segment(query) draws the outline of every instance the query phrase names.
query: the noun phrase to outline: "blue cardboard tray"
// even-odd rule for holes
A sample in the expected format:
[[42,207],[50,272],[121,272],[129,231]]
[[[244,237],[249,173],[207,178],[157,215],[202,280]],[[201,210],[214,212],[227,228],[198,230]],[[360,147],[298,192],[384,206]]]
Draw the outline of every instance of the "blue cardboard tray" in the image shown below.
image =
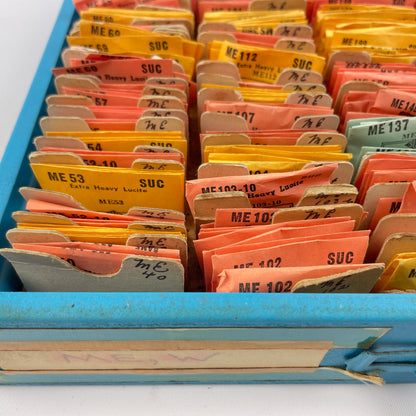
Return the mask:
[[[416,294],[384,294],[356,295],[322,294],[318,295],[294,294],[140,293],[29,293],[20,291],[20,282],[10,264],[2,259],[0,265],[0,384],[143,383],[355,383],[362,381],[416,382]],[[39,118],[46,114],[45,97],[54,92],[50,68],[61,65],[60,55],[69,28],[77,15],[70,0],[65,0],[0,166],[2,177],[0,184],[1,247],[9,247],[4,233],[15,225],[11,217],[13,211],[24,209],[24,202],[17,190],[22,186],[37,186],[26,157],[33,149],[32,138],[41,134],[38,124]]]

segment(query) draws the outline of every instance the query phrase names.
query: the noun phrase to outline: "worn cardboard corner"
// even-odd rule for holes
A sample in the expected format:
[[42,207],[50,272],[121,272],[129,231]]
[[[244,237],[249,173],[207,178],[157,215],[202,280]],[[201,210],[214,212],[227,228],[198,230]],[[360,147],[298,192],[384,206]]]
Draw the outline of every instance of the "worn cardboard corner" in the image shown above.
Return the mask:
[[325,277],[313,279],[306,279],[299,282],[293,287],[292,292],[295,293],[369,293],[381,275],[384,270],[384,264],[373,264],[361,269],[353,270]]
[[201,133],[214,132],[220,132],[241,131],[241,132],[249,130],[246,120],[242,117],[238,115],[230,114],[225,114],[207,111],[202,113],[200,119]]
[[20,278],[26,290],[30,292],[182,292],[184,287],[184,269],[181,263],[164,259],[141,256],[129,256],[124,259],[118,272],[110,275],[99,275],[81,271],[60,258],[44,253],[38,253],[24,250],[0,249],[0,253],[12,264]]
[[239,176],[250,175],[249,170],[246,165],[242,164],[234,163],[211,163],[207,162],[200,165],[198,169],[197,174],[198,179],[212,178],[216,177],[231,176]]

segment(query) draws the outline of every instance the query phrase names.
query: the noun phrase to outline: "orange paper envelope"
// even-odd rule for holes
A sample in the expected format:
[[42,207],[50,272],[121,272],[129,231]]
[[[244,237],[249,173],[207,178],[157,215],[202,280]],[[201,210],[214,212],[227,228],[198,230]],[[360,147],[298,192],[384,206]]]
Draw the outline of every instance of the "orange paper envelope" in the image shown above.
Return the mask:
[[184,164],[184,157],[179,153],[156,153],[142,152],[113,152],[85,150],[83,149],[47,147],[48,148],[42,148],[41,151],[60,152],[69,152],[80,156],[86,165],[94,165],[116,167],[123,167],[127,168],[131,167],[134,161],[138,159],[163,160],[175,161]]
[[188,181],[186,185],[186,198],[191,209],[193,212],[193,200],[197,195],[205,193],[242,191],[247,194],[249,200],[253,207],[290,207],[295,205],[304,193],[305,189],[311,185],[330,184],[332,175],[338,164],[328,164],[321,166],[303,170],[285,173],[252,175],[237,177],[223,177]]
[[[237,231],[246,230],[253,227],[241,226],[233,226],[215,227],[215,223],[209,223],[207,224],[202,224],[200,230],[198,234],[198,238],[201,239]],[[301,220],[292,220],[285,222],[277,222],[274,224],[260,224],[256,225],[255,230],[261,230],[260,226],[261,227],[272,225],[289,225],[292,227],[299,226],[303,226],[307,224],[307,223],[303,221],[311,221],[311,219],[303,219]],[[318,222],[312,224],[322,224],[332,222],[334,223],[348,221],[352,218],[345,216],[347,217],[339,217],[317,218],[313,219],[314,221],[317,220]],[[267,232],[267,226],[265,229]]]
[[91,99],[96,106],[126,106],[137,107],[138,101],[141,94],[137,93],[136,94],[132,94],[125,92],[120,92],[100,90],[84,89],[78,88],[74,88],[63,86],[62,89],[62,94],[67,95],[82,95],[87,97]]
[[414,169],[416,165],[416,157],[409,155],[401,154],[391,154],[375,153],[374,155],[370,155],[364,162],[359,172],[355,181],[355,186],[359,189],[363,186],[365,186],[365,175],[375,170],[402,169]]
[[128,9],[132,9],[136,6],[141,4],[145,4],[149,6],[153,6],[168,7],[178,8],[179,4],[178,0],[131,0],[127,1],[123,0],[97,0],[93,2],[90,0],[73,0],[74,5],[78,12],[87,11],[93,3],[93,7],[108,7],[113,8]]
[[348,264],[352,264],[363,263],[368,244],[368,232],[366,235],[356,231],[356,237],[333,238],[325,239],[321,238],[308,241],[297,242],[280,246],[242,252],[219,255],[212,255],[212,262],[213,269],[212,278],[212,285],[215,290],[218,280],[218,276],[224,269],[266,267],[289,267],[296,266],[300,263],[305,266]]
[[117,83],[121,84],[142,83],[149,77],[173,77],[173,64],[171,59],[124,59],[122,60],[110,60],[66,68],[62,67],[52,69],[53,74],[56,76],[63,74],[76,74],[93,75],[99,78],[102,83]]
[[255,236],[230,245],[221,247],[210,251],[203,251],[203,270],[207,287],[209,287],[209,280],[212,273],[212,256],[215,254],[224,254],[254,249],[268,248],[291,243],[306,241],[316,238],[331,238],[329,234],[346,235],[342,233],[353,231],[354,225],[354,221],[342,222],[334,224],[309,225],[302,227],[292,227],[288,226]]
[[336,218],[327,218],[315,220],[302,220],[271,224],[267,226],[260,226],[245,228],[206,238],[194,241],[195,250],[202,270],[210,275],[209,270],[206,270],[205,264],[210,265],[210,255],[208,252],[212,250],[217,250],[224,247],[233,247],[237,245],[261,242],[267,242],[303,236],[351,231],[354,226],[354,221],[350,221],[348,217],[340,217]]
[[271,223],[273,214],[279,209],[277,208],[243,208],[239,209],[231,208],[217,208],[215,215],[215,227],[231,227],[244,226],[263,225]]
[[13,244],[13,249],[27,250],[51,254],[63,259],[75,267],[81,270],[97,274],[112,274],[117,272],[120,268],[123,259],[130,255],[134,255],[169,258],[180,262],[179,250],[170,250],[167,252],[156,253],[152,251],[138,249],[133,247],[123,246],[123,250],[113,248],[113,245],[87,244],[71,243],[69,242],[56,245],[52,244],[36,243],[17,243]]
[[250,130],[265,130],[291,128],[297,118],[305,116],[320,116],[333,114],[333,109],[326,107],[321,107],[305,105],[277,104],[270,105],[266,104],[258,104],[246,102],[234,102],[206,101],[204,107],[204,111],[207,111],[239,115],[245,119]]
[[380,219],[387,215],[398,213],[402,214],[407,213],[416,213],[416,182],[414,181],[408,184],[408,186],[402,198],[380,198],[379,200],[369,228],[374,231]]
[[394,170],[378,170],[370,172],[364,176],[363,184],[359,192],[358,199],[358,203],[362,203],[364,201],[365,195],[368,189],[373,185],[377,183],[400,182],[411,182],[416,180],[416,169],[398,169]]
[[344,264],[346,265],[324,266],[294,267],[264,268],[234,269],[226,269],[220,273],[218,286],[215,292],[234,292],[279,293],[287,293],[291,291],[295,284],[302,280],[309,279],[314,279],[363,268],[368,267],[366,264]]
[[379,198],[376,208],[368,228],[371,230],[374,230],[381,218],[388,215],[395,213],[398,211],[402,203],[402,198]]
[[413,93],[402,91],[395,89],[381,88],[377,92],[373,106],[369,110],[369,112],[379,113],[384,112],[387,114],[399,115],[404,116],[416,116],[416,93]]

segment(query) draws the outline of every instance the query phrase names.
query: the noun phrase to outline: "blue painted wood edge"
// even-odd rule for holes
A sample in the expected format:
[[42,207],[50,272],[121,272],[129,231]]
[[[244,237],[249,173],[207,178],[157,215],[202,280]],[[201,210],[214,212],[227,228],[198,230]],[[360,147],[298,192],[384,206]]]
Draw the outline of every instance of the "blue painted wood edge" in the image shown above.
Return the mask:
[[0,296],[0,328],[165,328],[220,327],[333,327],[341,326],[362,327],[388,327],[398,325],[406,325],[407,331],[415,329],[408,326],[416,326],[416,295],[391,294],[349,295],[331,294],[327,295],[301,294],[246,294],[236,293],[226,294],[204,293],[30,293],[2,292]]
[[[33,132],[38,126],[38,118],[41,113],[47,91],[52,78],[51,68],[55,67],[61,53],[75,10],[71,0],[64,0],[63,4],[59,13],[55,24],[27,96],[7,146],[0,165],[0,170],[2,173],[2,179],[0,182],[0,215],[3,221],[6,216],[10,216],[10,210],[6,210],[7,205],[15,198],[15,184],[19,177],[18,173],[23,165],[28,165],[25,159],[28,147],[31,143]],[[4,234],[4,229],[0,231]]]
[[312,373],[245,373],[241,374],[235,373],[209,373],[187,374],[172,374],[168,375],[158,374],[123,374],[111,373],[103,374],[99,372],[87,374],[80,373],[76,374],[63,372],[59,374],[39,374],[35,372],[20,372],[10,373],[0,371],[0,384],[94,384],[173,384],[184,383],[188,384],[215,383],[227,384],[254,383],[355,383],[359,382],[344,374],[325,369],[319,369]]

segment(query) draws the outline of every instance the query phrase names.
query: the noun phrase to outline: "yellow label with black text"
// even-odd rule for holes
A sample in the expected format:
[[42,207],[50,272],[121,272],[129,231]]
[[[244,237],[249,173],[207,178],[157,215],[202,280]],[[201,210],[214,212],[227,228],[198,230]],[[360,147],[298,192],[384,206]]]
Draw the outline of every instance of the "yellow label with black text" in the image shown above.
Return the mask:
[[225,22],[230,23],[235,27],[237,32],[254,33],[258,34],[273,35],[275,28],[281,24],[295,24],[304,25],[308,24],[305,14],[303,10],[285,10],[269,11],[245,11],[235,12],[231,11],[209,12],[204,13],[204,22]]
[[254,47],[235,43],[214,41],[209,52],[209,59],[215,59],[234,62],[237,66],[240,73],[241,78],[270,83],[275,83],[281,71],[286,68],[293,68],[298,69],[311,70],[322,73],[325,66],[325,59],[317,55],[313,54],[299,53],[266,48]]
[[[388,49],[411,49],[416,50],[416,31],[412,34],[398,33],[394,36],[390,36],[386,33],[383,33],[383,29],[378,30],[373,30],[371,33],[359,31],[335,31],[327,44],[327,48],[326,52],[327,54],[334,50],[339,50],[342,46],[343,48],[354,47],[360,47],[364,50],[375,48]],[[412,30],[416,30],[416,27]]]
[[96,49],[100,52],[115,54],[127,52],[131,51],[156,54],[160,52],[176,54],[177,55],[183,55],[183,39],[177,36],[170,36],[164,35],[153,34],[149,35],[130,36],[109,38],[100,36],[68,36],[67,41],[70,46],[81,46]]
[[194,21],[194,16],[192,12],[182,9],[166,9],[162,11],[158,10],[144,10],[142,9],[138,10],[115,8],[88,8],[88,11],[81,11],[81,18],[97,21],[102,21],[114,23],[121,23],[123,17],[125,19],[122,24],[131,24],[132,20],[145,17],[150,18],[157,18],[186,19],[193,23]]
[[111,23],[95,22],[88,20],[81,20],[79,23],[80,36],[83,37],[93,36],[110,37],[110,38],[117,37],[131,36],[144,35],[148,35],[151,33],[149,31],[141,28],[127,25]]
[[184,171],[159,172],[121,168],[117,168],[52,164],[31,164],[32,169],[40,185],[44,189],[68,194],[72,196],[86,208],[95,211],[125,213],[132,207],[149,207],[175,210],[183,212],[184,208]]

